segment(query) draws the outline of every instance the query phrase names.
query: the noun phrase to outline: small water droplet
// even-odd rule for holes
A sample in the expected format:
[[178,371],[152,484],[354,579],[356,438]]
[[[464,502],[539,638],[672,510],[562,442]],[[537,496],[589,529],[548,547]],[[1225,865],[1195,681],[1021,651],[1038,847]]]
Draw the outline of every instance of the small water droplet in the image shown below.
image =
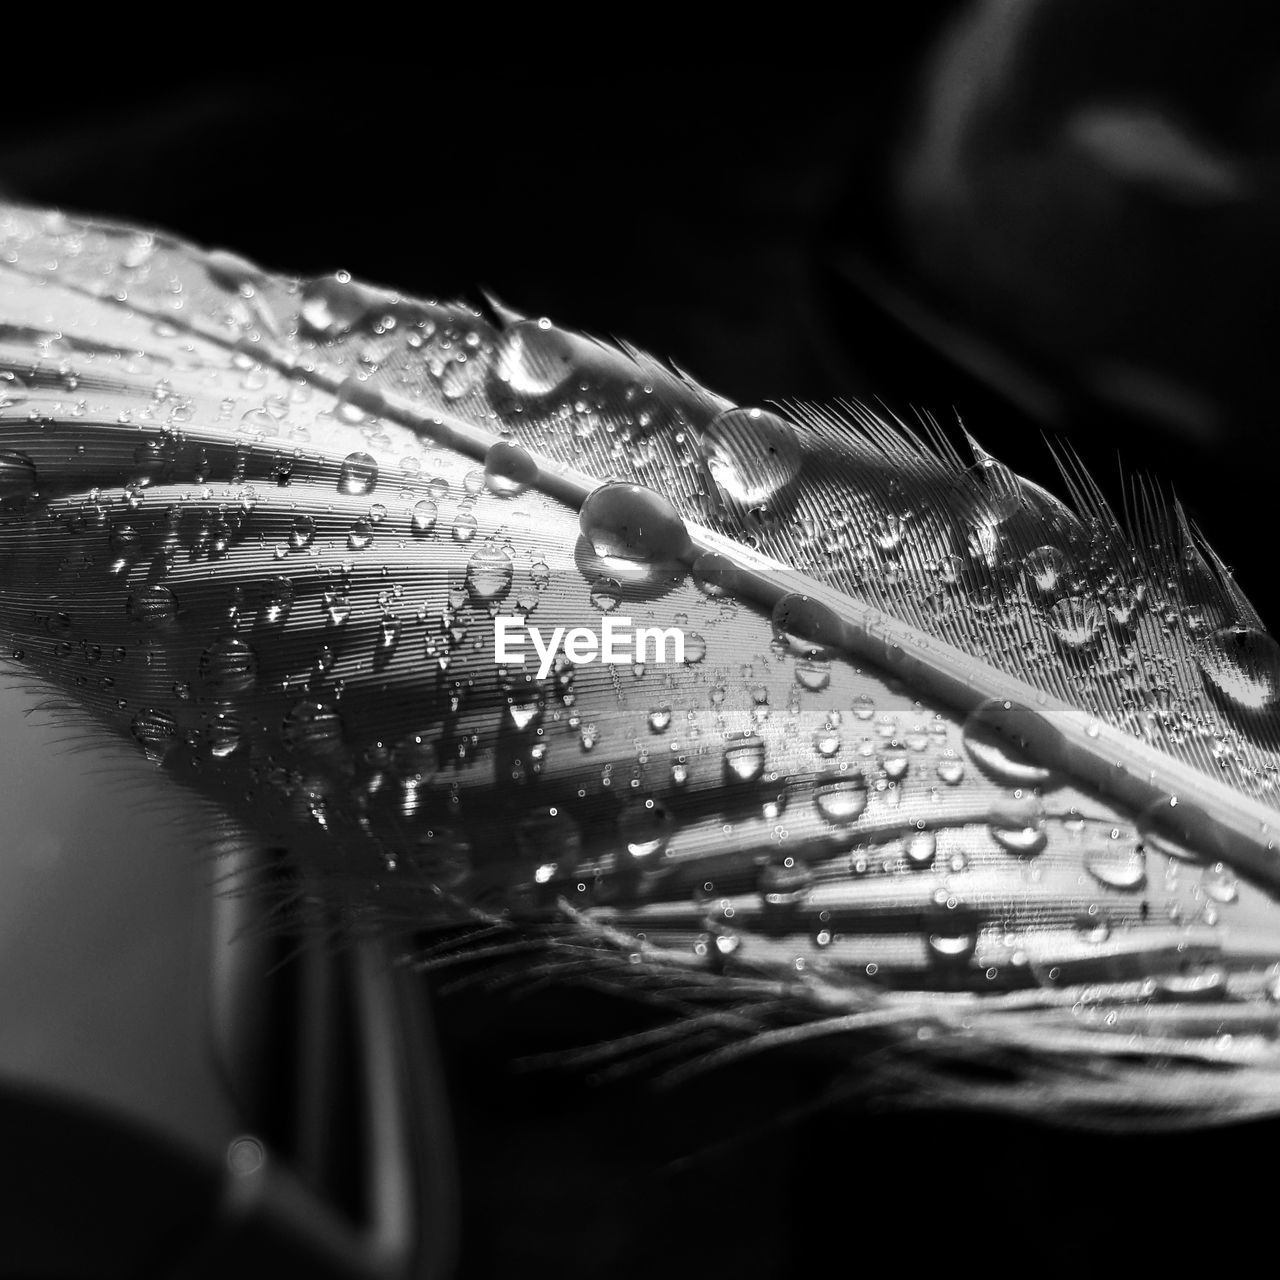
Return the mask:
[[305,699],[291,709],[283,724],[282,737],[286,746],[300,754],[328,755],[342,748],[343,727],[339,714],[330,704]]
[[359,519],[352,524],[348,532],[347,544],[349,549],[357,551],[365,550],[372,544],[374,535],[372,525],[368,519]]
[[308,515],[297,515],[293,521],[288,540],[291,547],[297,551],[308,547],[314,539],[317,527],[314,518]]
[[684,662],[687,666],[699,663],[706,657],[706,643],[704,637],[698,633],[690,632],[685,635],[684,656]]
[[603,613],[611,612],[617,608],[621,602],[622,596],[622,588],[617,579],[606,577],[595,579],[590,585],[590,600],[593,606]]
[[1207,897],[1218,903],[1229,904],[1237,901],[1239,896],[1239,885],[1237,877],[1220,861],[1205,869],[1201,875],[1201,888]]
[[731,782],[753,782],[761,776],[764,770],[766,756],[765,743],[755,734],[748,734],[729,740],[725,745],[723,758],[726,779]]
[[812,692],[819,692],[828,687],[830,683],[831,672],[830,663],[822,659],[799,658],[795,666],[795,679],[800,686]]
[[1063,646],[1073,650],[1088,647],[1098,639],[1102,623],[1101,610],[1093,600],[1072,595],[1057,601],[1048,610],[1047,617],[1054,638]]
[[175,740],[177,732],[176,722],[169,715],[154,709],[146,709],[139,712],[134,718],[131,724],[132,735],[143,747],[148,759],[160,760]]
[[518,396],[538,397],[552,394],[567,381],[574,369],[574,357],[572,341],[566,333],[556,329],[547,320],[524,320],[516,323],[504,332],[498,344],[494,361],[494,377]]
[[340,493],[353,496],[366,495],[374,490],[378,482],[379,470],[377,462],[371,455],[361,452],[352,452],[345,457],[340,468],[337,484],[337,488]]
[[437,504],[429,499],[422,499],[414,505],[411,515],[411,527],[414,534],[422,536],[434,529],[438,516]]
[[721,491],[736,502],[749,506],[764,502],[792,481],[799,473],[803,458],[794,430],[786,421],[776,415],[757,408],[734,408],[721,413],[703,432],[702,446],[710,473]]
[[174,619],[177,613],[177,600],[170,589],[160,584],[150,583],[138,586],[129,596],[126,608],[128,615],[133,621],[152,626],[160,626]]
[[939,779],[947,785],[952,786],[958,785],[963,779],[965,771],[965,765],[961,756],[953,748],[945,748],[939,754],[935,771]]
[[246,642],[237,638],[227,638],[215,642],[202,653],[199,663],[200,680],[205,689],[221,695],[230,695],[243,693],[253,688],[257,677],[257,657],[252,647]]
[[468,509],[462,509],[456,514],[452,529],[453,536],[456,541],[464,543],[470,541],[478,527],[478,521],[474,514]]
[[906,843],[905,851],[908,862],[914,867],[925,867],[931,865],[936,853],[936,834],[930,830],[921,830],[913,833]]
[[504,597],[509,590],[512,582],[514,566],[510,557],[501,547],[485,546],[476,551],[469,560],[466,572],[466,584],[468,591],[473,597],[483,600],[495,600]]
[[1053,545],[1045,545],[1032,550],[1023,560],[1024,571],[1030,584],[1041,594],[1051,596],[1060,591],[1073,569],[1072,560],[1062,551]]
[[701,554],[693,561],[692,574],[696,586],[709,598],[718,599],[731,595],[738,589],[740,574],[730,557],[717,552],[709,551]]
[[669,727],[673,716],[669,705],[664,704],[650,710],[648,717],[648,725],[651,732],[658,733],[664,733]]

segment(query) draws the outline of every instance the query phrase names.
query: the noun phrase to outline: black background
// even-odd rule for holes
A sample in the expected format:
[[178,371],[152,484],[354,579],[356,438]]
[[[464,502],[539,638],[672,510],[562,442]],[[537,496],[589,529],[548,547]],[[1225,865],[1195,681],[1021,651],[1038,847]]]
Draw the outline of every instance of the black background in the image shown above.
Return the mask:
[[[450,76],[420,69],[365,77],[338,63],[243,80],[224,75],[151,88],[100,79],[39,96],[13,95],[0,118],[0,190],[12,198],[148,224],[300,274],[340,268],[409,293],[474,297],[482,286],[516,307],[669,355],[700,380],[734,399],[880,397],[894,409],[958,410],[985,445],[1025,475],[1055,485],[1039,424],[881,314],[834,267],[851,247],[911,288],[883,201],[883,164],[911,111],[923,56],[953,4],[865,24],[840,73],[781,76],[770,65],[676,69],[662,60],[587,78],[553,63],[502,75],[475,62]],[[669,1094],[641,1080],[596,1087],[577,1076],[516,1070],[521,1055],[634,1026],[633,1014],[606,999],[553,993],[517,1000],[475,992],[439,1001],[459,1147],[466,1274],[759,1276],[841,1271],[1105,1271],[1132,1263],[1171,1266],[1202,1250],[1223,1269],[1243,1265],[1246,1244],[1269,1240],[1274,1198],[1267,1162],[1280,1126],[1142,1138],[1079,1133],[987,1116],[885,1115],[851,1103],[797,1118],[831,1084],[829,1066],[770,1059]],[[1075,401],[1069,436],[1114,497],[1117,449],[1130,465],[1170,477],[1263,612],[1274,621],[1271,420],[1263,411],[1271,370],[1261,366],[1233,403],[1218,438],[1195,443],[1134,418]],[[1274,350],[1249,312],[1219,316],[1223,347]],[[1161,37],[1150,17],[1178,7],[1130,5],[1145,42]],[[1187,32],[1221,33],[1222,14],[1194,5]],[[962,298],[953,312],[1001,342],[999,316],[966,316]],[[1155,310],[1134,325],[1162,324]]]

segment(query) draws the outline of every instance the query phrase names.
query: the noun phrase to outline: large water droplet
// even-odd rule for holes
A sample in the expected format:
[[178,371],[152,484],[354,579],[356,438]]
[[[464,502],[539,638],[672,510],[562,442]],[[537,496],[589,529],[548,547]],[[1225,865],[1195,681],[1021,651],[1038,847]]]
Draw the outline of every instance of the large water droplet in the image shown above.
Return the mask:
[[486,488],[504,498],[517,495],[536,483],[538,476],[538,466],[529,453],[522,447],[509,441],[501,440],[494,443],[486,452],[484,472]]
[[1280,645],[1266,632],[1253,627],[1229,626],[1214,632],[1199,646],[1197,655],[1203,678],[1214,690],[1232,705],[1246,710],[1257,711],[1272,707],[1280,700]]
[[776,602],[772,612],[772,626],[775,637],[785,642],[792,651],[804,657],[813,658],[827,658],[838,644],[843,632],[843,625],[832,609],[810,596],[800,593],[789,593]]
[[1085,867],[1098,882],[1110,888],[1135,891],[1142,888],[1146,882],[1146,861],[1142,848],[1116,840],[1101,840],[1087,850],[1084,859]]
[[832,782],[821,783],[815,787],[813,795],[817,811],[826,821],[837,824],[849,824],[857,820],[865,810],[868,802],[868,789],[865,777],[861,772],[852,772],[848,776]]
[[372,492],[377,485],[379,470],[377,462],[371,455],[361,452],[353,452],[346,456],[341,465],[337,484],[338,492],[349,495],[360,496]]
[[547,319],[519,321],[504,332],[497,346],[494,363],[494,376],[516,395],[534,397],[551,394],[565,383],[574,370],[574,355],[572,341],[567,334],[554,328]]
[[648,563],[681,561],[692,553],[692,544],[682,519],[667,499],[640,485],[620,481],[605,484],[594,490],[583,503],[580,516],[580,528],[598,555]]
[[1036,756],[1057,749],[1058,733],[1039,715],[1010,700],[991,699],[980,704],[965,721],[962,732],[962,742],[971,759],[991,778],[1015,786],[1034,786],[1048,784],[1053,772],[1045,765],[1037,762]]
[[228,695],[246,692],[255,685],[257,674],[257,660],[255,652],[248,643],[237,638],[226,638],[216,642],[204,651],[199,662],[200,679],[205,688],[220,695]]
[[466,572],[466,583],[468,591],[473,597],[484,600],[499,599],[506,595],[511,586],[514,566],[510,556],[498,546],[485,546],[476,551],[469,560]]
[[908,862],[913,867],[922,868],[932,865],[936,852],[936,834],[930,830],[922,830],[912,833],[906,844],[905,851]]
[[793,428],[778,416],[761,409],[734,408],[720,414],[703,433],[702,445],[710,472],[721,491],[743,505],[757,504],[771,497],[796,477],[801,467],[802,453]]
[[930,955],[935,962],[948,966],[965,966],[976,951],[979,933],[979,921],[975,912],[958,904],[953,907],[939,906],[928,914],[925,936]]

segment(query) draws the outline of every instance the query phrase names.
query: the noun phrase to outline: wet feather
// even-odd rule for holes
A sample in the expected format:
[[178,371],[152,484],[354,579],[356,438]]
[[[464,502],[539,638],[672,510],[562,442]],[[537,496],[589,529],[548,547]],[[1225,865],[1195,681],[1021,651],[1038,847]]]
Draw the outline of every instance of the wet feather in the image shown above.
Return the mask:
[[[1146,482],[1132,486],[1118,515],[1068,450],[1058,453],[1068,503],[1012,473],[965,431],[899,421],[859,405],[739,407],[647,356],[491,304],[483,311],[410,299],[339,276],[297,282],[156,234],[13,208],[0,211],[0,611],[13,662],[271,845],[288,847],[355,927],[384,933],[425,966],[461,965],[488,981],[585,981],[661,1003],[679,1030],[600,1045],[587,1056],[682,1077],[740,1055],[825,1044],[861,1089],[906,1101],[1053,1109],[1065,1119],[1197,1124],[1280,1110],[1275,904],[1280,647],[1183,511]],[[494,661],[495,617],[521,615],[545,631],[597,622],[607,611],[686,634],[685,660],[605,666],[560,657],[546,676]]]

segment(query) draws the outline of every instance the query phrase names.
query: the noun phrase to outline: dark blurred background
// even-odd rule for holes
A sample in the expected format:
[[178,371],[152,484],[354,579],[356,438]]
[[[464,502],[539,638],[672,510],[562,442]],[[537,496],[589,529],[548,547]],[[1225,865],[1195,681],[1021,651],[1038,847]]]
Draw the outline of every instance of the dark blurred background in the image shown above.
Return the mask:
[[[1024,475],[1059,488],[1043,435],[1065,435],[1118,505],[1121,469],[1152,472],[1173,485],[1267,620],[1280,622],[1272,572],[1273,390],[1280,241],[1280,38],[1273,6],[1116,0],[916,4],[829,35],[848,60],[806,76],[761,64],[693,71],[652,61],[593,78],[548,64],[512,72],[381,72],[364,83],[348,69],[165,81],[165,91],[101,78],[7,99],[0,121],[0,191],[14,199],[164,228],[293,274],[342,269],[406,292],[477,299],[482,287],[517,308],[651,349],[736,401],[854,396],[963,421],[983,444]],[[1136,1258],[1167,1266],[1217,1237],[1259,1239],[1270,1219],[1270,1185],[1245,1167],[1280,1136],[1275,1124],[1171,1139],[1083,1135],[991,1118],[884,1116],[852,1103],[784,1120],[821,1097],[831,1081],[828,1065],[763,1061],[671,1095],[641,1081],[592,1086],[579,1075],[517,1071],[520,1056],[638,1026],[636,1013],[603,998],[553,992],[515,999],[477,991],[438,1000],[458,1142],[467,1274],[783,1276],[833,1264],[917,1269],[971,1265],[1049,1272]]]

